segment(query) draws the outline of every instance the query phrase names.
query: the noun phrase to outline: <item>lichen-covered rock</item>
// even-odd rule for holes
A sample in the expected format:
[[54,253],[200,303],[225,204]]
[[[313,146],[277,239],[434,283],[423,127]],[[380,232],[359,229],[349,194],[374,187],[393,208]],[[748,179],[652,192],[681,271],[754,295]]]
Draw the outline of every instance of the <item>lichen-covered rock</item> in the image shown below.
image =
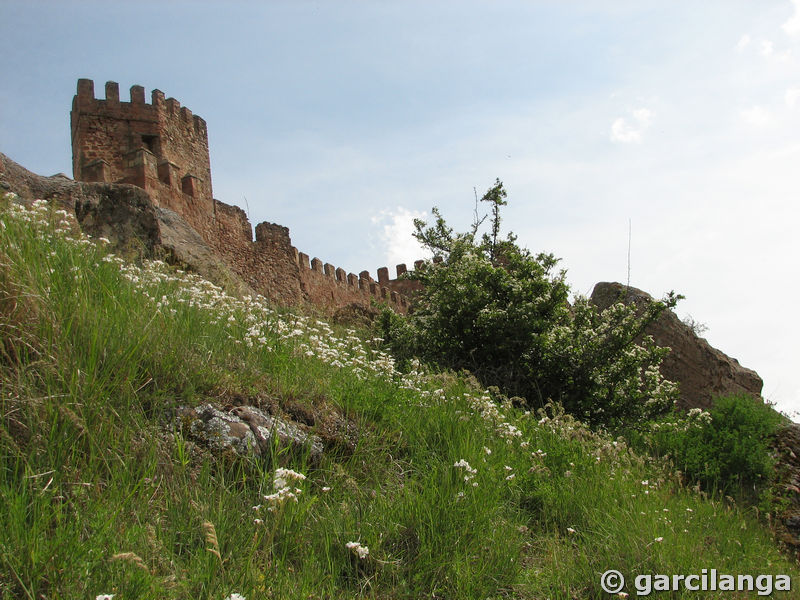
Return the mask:
[[315,460],[322,454],[323,448],[320,438],[308,434],[297,424],[267,414],[254,406],[238,406],[228,411],[224,411],[209,403],[192,408],[180,408],[177,414],[177,426],[185,435],[215,451],[231,451],[240,456],[260,456],[269,454],[276,443],[280,449],[288,447],[300,453],[308,453],[310,459]]
[[[705,339],[699,337],[671,311],[664,311],[655,322],[651,323],[645,331],[659,346],[672,348],[661,366],[661,373],[667,379],[680,385],[679,406],[686,409],[696,407],[708,409],[717,396],[746,394],[760,402],[763,381],[755,371],[741,366],[737,360],[712,347]],[[617,302],[641,306],[654,299],[644,291],[617,283],[604,283],[596,284],[591,296],[591,301],[602,310]]]

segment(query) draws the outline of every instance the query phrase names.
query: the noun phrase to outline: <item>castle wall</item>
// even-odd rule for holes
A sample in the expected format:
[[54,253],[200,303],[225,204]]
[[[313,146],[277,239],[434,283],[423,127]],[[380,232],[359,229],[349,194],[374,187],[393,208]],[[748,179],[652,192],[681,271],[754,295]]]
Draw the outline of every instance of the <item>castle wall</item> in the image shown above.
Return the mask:
[[398,312],[405,313],[408,308],[408,299],[394,291],[385,282],[381,283],[372,278],[368,271],[363,271],[358,275],[347,273],[342,269],[328,263],[324,263],[318,258],[309,259],[308,255],[295,250],[302,288],[311,303],[328,311],[352,303],[368,305],[374,300],[388,305]]
[[[357,275],[347,272],[317,258],[310,260],[308,255],[299,251],[292,245],[288,228],[268,222],[259,223],[255,229],[255,241],[252,241],[251,226],[243,210],[216,200],[217,235],[211,245],[224,261],[256,291],[277,304],[286,305],[310,304],[327,313],[347,304],[355,303],[368,306],[374,299],[389,305],[399,312],[407,312],[408,299],[392,286],[396,284],[419,284],[413,281],[375,281],[366,270]],[[398,272],[405,272],[405,265],[398,265]],[[388,269],[378,269],[379,275]]]
[[311,304],[326,312],[351,303],[368,305],[375,299],[405,313],[408,305],[405,295],[418,289],[418,282],[389,280],[387,268],[379,269],[377,282],[365,270],[358,276],[301,253],[292,246],[288,228],[267,222],[256,225],[254,242],[252,225],[242,209],[213,199],[206,123],[173,98],[166,99],[161,91],[153,89],[150,104],[146,103],[144,87],[130,87],[130,102],[120,101],[118,83],[106,82],[104,99],[95,99],[94,82],[81,78],[72,105],[71,122],[74,179],[81,181],[133,184],[146,190],[157,205],[172,210],[182,216],[232,269],[256,291],[277,304],[286,305]]

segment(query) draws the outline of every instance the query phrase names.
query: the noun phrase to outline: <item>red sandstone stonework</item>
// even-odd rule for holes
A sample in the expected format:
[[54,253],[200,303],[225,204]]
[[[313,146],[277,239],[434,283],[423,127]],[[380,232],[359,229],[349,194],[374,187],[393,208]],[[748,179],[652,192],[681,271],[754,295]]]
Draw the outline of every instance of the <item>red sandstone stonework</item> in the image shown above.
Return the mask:
[[151,95],[152,104],[145,103],[144,87],[134,85],[130,90],[130,102],[120,102],[118,83],[108,82],[105,88],[106,100],[94,99],[94,85],[91,80],[81,79],[73,102],[71,121],[74,179],[81,181],[115,183],[131,183],[145,189],[158,205],[179,213],[204,237],[211,233],[209,216],[213,218],[214,208],[206,122],[172,98],[165,100],[162,91],[154,90]]
[[[138,85],[130,88],[130,102],[120,101],[118,83],[106,82],[104,100],[95,98],[93,81],[80,78],[73,102],[71,120],[74,177],[77,181],[133,184],[144,189],[158,206],[174,211],[183,217],[233,270],[256,291],[274,302],[285,305],[311,304],[327,312],[352,303],[369,305],[373,299],[387,304],[399,312],[405,312],[408,305],[407,295],[418,289],[417,281],[391,280],[385,267],[378,270],[378,282],[364,270],[357,276],[300,252],[292,246],[288,228],[265,222],[257,225],[253,242],[253,228],[243,210],[213,198],[206,122],[173,98],[165,99],[161,91],[153,90],[150,104],[146,104],[144,88]],[[407,270],[405,265],[397,265],[398,277]]]

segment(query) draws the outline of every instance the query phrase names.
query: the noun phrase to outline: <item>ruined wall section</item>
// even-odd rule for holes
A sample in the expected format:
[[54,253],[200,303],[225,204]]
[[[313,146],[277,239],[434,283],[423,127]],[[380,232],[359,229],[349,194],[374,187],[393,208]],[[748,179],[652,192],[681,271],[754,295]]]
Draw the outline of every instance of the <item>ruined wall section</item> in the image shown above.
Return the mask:
[[217,254],[254,290],[274,303],[282,305],[296,305],[304,303],[305,299],[301,289],[299,272],[287,228],[269,223],[261,223],[256,228],[256,238],[254,242],[252,227],[244,211],[240,208],[215,200],[216,234],[210,244]]
[[[423,289],[420,281],[412,279],[402,278],[408,271],[405,264],[398,264],[396,268],[397,279],[389,279],[388,274],[388,269],[385,267],[378,270],[379,283],[389,289],[390,291],[407,298],[411,298],[416,293]],[[414,262],[414,268],[418,270],[423,267],[424,262],[422,259]]]
[[254,279],[256,287],[260,293],[274,302],[283,305],[296,305],[308,302],[308,298],[303,291],[298,265],[294,259],[294,249],[291,244],[288,228],[279,225],[266,222],[262,222],[255,227],[256,238],[253,247],[253,255],[248,276]]

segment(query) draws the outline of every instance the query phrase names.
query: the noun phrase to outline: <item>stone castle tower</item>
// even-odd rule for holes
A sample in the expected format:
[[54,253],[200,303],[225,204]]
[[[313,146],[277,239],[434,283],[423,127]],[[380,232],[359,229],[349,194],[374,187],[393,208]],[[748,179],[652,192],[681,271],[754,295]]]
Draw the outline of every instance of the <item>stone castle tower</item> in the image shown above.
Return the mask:
[[78,181],[134,184],[145,189],[157,204],[181,214],[204,238],[209,239],[214,220],[215,204],[213,199],[207,128],[205,122],[173,98],[166,99],[160,90],[152,90],[150,105],[145,102],[144,87],[136,85],[130,88],[130,102],[120,101],[118,84],[114,82],[105,83],[105,100],[95,98],[93,80],[79,79],[71,113],[71,129],[74,179]]

